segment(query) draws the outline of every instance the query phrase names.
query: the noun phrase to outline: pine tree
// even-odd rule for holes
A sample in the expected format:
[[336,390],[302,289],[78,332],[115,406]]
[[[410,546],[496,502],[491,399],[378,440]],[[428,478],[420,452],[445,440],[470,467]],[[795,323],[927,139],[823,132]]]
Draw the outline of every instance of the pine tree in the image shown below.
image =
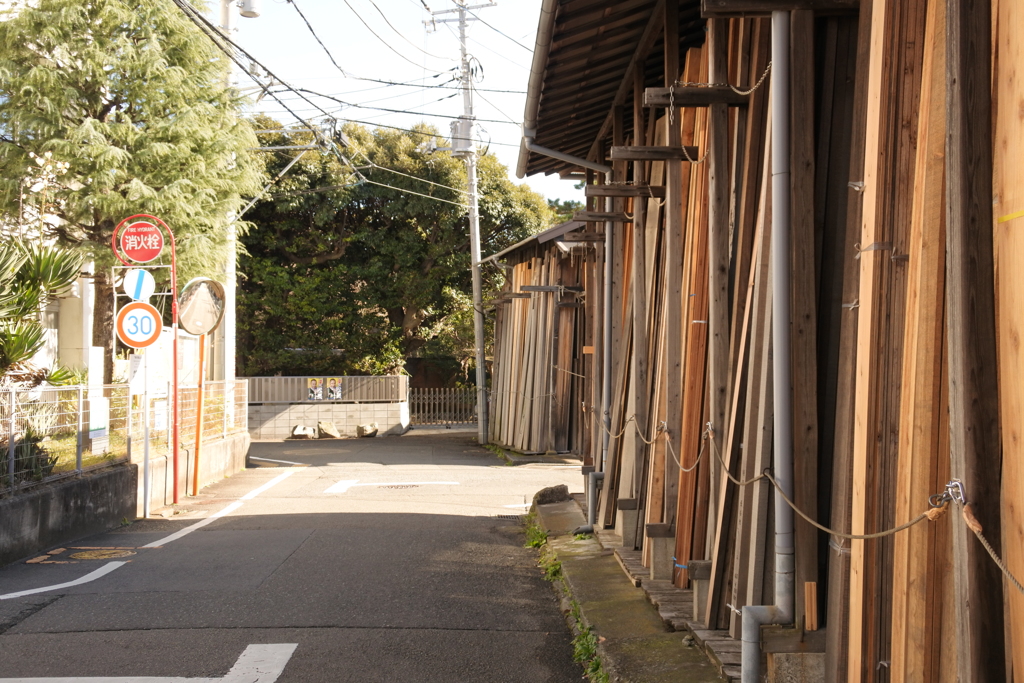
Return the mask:
[[212,43],[168,0],[39,0],[0,24],[0,209],[9,215],[16,213],[22,191],[21,180],[31,163],[30,154],[48,153],[69,167],[52,199],[58,219],[47,227],[62,243],[79,247],[96,265],[96,315],[93,344],[109,347],[113,317],[109,266],[114,262],[109,245],[113,229],[120,220],[136,213],[157,214],[174,229],[178,244],[179,281],[199,274],[218,276],[226,258],[227,215],[241,205],[240,197],[258,192],[261,169],[250,150],[257,143],[250,125],[237,116],[240,100],[225,84],[227,62]]

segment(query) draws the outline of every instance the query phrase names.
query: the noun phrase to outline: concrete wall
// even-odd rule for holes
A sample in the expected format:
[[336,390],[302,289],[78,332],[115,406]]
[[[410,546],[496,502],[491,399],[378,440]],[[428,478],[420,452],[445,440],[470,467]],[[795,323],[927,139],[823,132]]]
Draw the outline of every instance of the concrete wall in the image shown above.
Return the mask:
[[[231,435],[226,439],[204,444],[200,454],[200,488],[220,480],[244,469],[250,440],[249,434],[242,432]],[[150,455],[150,506],[153,511],[173,504],[173,458],[169,455]],[[180,500],[191,493],[194,453],[189,449],[182,448],[180,454],[178,479]],[[139,481],[137,495],[137,509],[132,511],[134,515],[142,518],[144,497],[143,475],[144,469],[142,448],[136,448],[132,455],[139,472]]]
[[115,527],[125,518],[134,520],[136,492],[139,481],[135,464],[126,464],[103,469],[80,477],[61,480],[9,498],[0,499],[0,565],[23,558],[54,545],[64,544],[79,538]]
[[290,437],[295,426],[300,425],[316,428],[319,421],[333,422],[343,437],[357,437],[356,427],[373,422],[378,423],[379,435],[395,435],[404,433],[409,427],[409,405],[407,401],[385,403],[340,403],[318,402],[249,404],[248,413],[249,432],[252,438],[258,440],[278,440]]

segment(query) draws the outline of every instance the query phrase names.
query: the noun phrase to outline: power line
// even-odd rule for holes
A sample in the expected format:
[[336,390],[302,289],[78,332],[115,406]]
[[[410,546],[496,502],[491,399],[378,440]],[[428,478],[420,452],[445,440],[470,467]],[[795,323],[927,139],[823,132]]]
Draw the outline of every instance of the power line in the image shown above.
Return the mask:
[[517,122],[511,117],[498,107],[489,100],[483,96],[477,88],[472,87],[472,89],[482,100],[488,104],[502,115],[505,116],[509,123],[512,123],[520,127],[523,124],[521,122]]
[[[257,80],[247,71],[239,58],[239,54],[243,55],[266,72],[269,77],[284,85],[284,82],[246,51],[224,34],[186,0],[171,0],[219,49],[233,61],[300,123],[314,135],[314,139],[323,140],[322,132],[298,115],[265,86]],[[441,198],[395,187],[367,179],[338,149],[337,144],[332,140],[328,140],[329,148],[335,156],[359,178],[365,182],[386,188],[467,208],[467,205]],[[303,98],[326,115],[331,116],[325,111],[307,98]],[[448,188],[454,191],[459,191],[454,188]],[[234,50],[228,49],[229,44]]]
[[306,25],[309,31],[316,40],[335,66],[344,76],[348,75],[342,67],[337,62],[331,53],[323,42],[319,37],[308,20],[294,1],[295,0],[287,0],[288,3],[292,5],[303,21]]
[[483,24],[497,33],[502,36],[531,53],[535,51],[495,27],[484,20],[477,14],[467,9],[467,13],[468,13]]
[[[292,90],[304,92],[316,96],[331,100],[350,107],[395,113],[449,119],[456,120],[461,118],[457,116],[388,108],[366,106],[346,101],[342,99],[303,88],[292,88]],[[491,119],[476,119],[476,121],[509,125],[519,125],[521,124],[510,121]]]
[[415,62],[396,50],[391,44],[376,33],[373,29],[356,11],[349,2],[348,0],[343,0],[344,3],[367,29],[373,35],[382,43],[398,56],[417,67],[422,68],[422,65]]
[[451,58],[434,55],[417,46],[403,34],[389,21],[387,17],[377,4],[373,0],[369,0],[370,4],[377,10],[389,27],[405,41],[424,54],[430,57],[447,61],[451,61]]

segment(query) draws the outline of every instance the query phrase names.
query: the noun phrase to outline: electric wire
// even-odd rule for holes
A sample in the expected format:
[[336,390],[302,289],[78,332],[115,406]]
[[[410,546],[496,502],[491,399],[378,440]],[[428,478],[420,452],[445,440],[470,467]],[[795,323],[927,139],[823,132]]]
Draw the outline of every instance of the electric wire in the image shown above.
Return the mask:
[[[210,40],[248,75],[255,80],[242,63],[238,55],[243,55],[266,72],[269,77],[284,85],[284,82],[246,51],[225,35],[186,0],[171,0]],[[462,207],[469,209],[468,205],[438,197],[388,185],[368,179],[344,155],[333,140],[329,140],[329,150],[361,180],[370,184]],[[264,85],[256,81],[272,99],[276,101],[319,140],[323,139],[322,132],[297,114]],[[331,116],[307,98],[303,98],[327,116]]]
[[502,36],[531,53],[533,53],[533,48],[528,47],[490,24],[474,12],[467,10],[467,13],[474,17],[483,24],[497,33]]
[[373,35],[391,51],[404,60],[421,69],[422,65],[410,59],[397,50],[387,41],[374,31],[372,27],[361,17],[348,0],[342,0],[345,4],[356,17],[370,32]]
[[[380,107],[366,106],[346,101],[334,96],[328,95],[304,88],[297,88],[290,86],[286,86],[295,92],[301,92],[331,100],[338,103],[349,107],[394,113],[458,120],[461,116],[449,115]],[[483,119],[477,118],[476,121],[489,123],[493,123],[507,125],[522,125],[516,122],[494,119]]]
[[292,5],[293,7],[302,19],[311,34],[318,43],[329,58],[334,66],[345,76],[349,75],[337,62],[329,50],[317,34],[310,23],[296,3],[292,0],[287,0],[288,4]]
[[476,87],[472,87],[473,92],[477,94],[480,98],[508,120],[508,122],[521,127],[522,122],[517,122],[492,102],[482,95]]
[[397,29],[390,21],[374,0],[369,0],[370,3],[382,17],[389,27],[404,40],[421,52],[430,57],[448,61],[452,61],[451,57],[443,57],[432,54],[421,48],[416,45]]

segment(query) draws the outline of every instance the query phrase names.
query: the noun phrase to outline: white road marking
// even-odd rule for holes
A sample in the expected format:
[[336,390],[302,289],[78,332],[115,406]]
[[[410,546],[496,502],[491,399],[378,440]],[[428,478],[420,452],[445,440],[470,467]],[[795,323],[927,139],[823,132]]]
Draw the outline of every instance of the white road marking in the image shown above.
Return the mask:
[[243,496],[240,500],[249,500],[254,498],[260,494],[271,488],[298,471],[299,470],[290,469],[284,471],[277,477],[256,489]]
[[71,587],[91,582],[104,576],[124,565],[127,562],[121,561],[110,562],[90,573],[75,580],[61,584],[0,595],[0,600],[16,598],[43,592]]
[[522,504],[517,504],[505,505],[502,507],[509,508],[527,508],[531,507],[532,504],[526,503]]
[[265,458],[261,458],[253,456],[249,456],[249,459],[262,462],[268,462],[281,464],[298,465],[302,465],[306,463],[301,463],[289,461],[278,460]]
[[[274,486],[299,470],[295,469],[287,469],[278,476],[250,492],[221,510],[185,528],[142,547],[147,548],[159,547],[179,539],[240,508],[245,500],[250,500]],[[0,600],[15,598],[38,593],[47,592],[89,583],[106,575],[128,563],[119,561],[108,563],[102,567],[74,581],[6,594],[0,595]],[[4,683],[8,679],[0,679],[0,683]],[[80,681],[89,679],[74,679]]]
[[280,677],[298,644],[253,644],[248,646],[224,678],[145,677],[74,677],[42,678],[0,678],[0,683],[273,683]]
[[448,481],[438,481],[404,482],[406,481],[394,482],[359,483],[359,480],[342,480],[327,488],[323,493],[346,493],[351,487],[410,486],[435,485],[460,485],[460,482]]

